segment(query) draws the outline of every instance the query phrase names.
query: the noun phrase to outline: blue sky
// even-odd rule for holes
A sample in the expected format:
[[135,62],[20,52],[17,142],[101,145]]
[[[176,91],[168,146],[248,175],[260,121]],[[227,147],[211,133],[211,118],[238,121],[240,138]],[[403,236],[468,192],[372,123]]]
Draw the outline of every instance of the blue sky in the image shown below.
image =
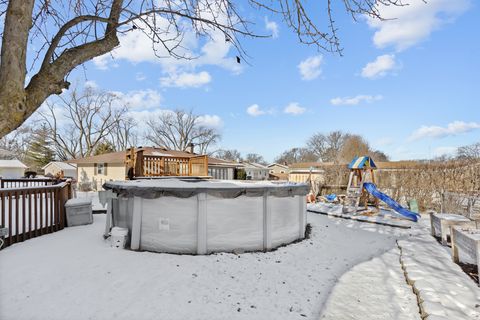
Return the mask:
[[480,110],[477,95],[480,90],[480,43],[478,35],[480,28],[480,9],[477,2],[465,0],[432,0],[425,4],[419,0],[411,0],[411,6],[404,8],[387,8],[382,11],[386,17],[399,19],[375,23],[363,18],[356,22],[340,12],[336,14],[344,56],[318,51],[313,47],[300,44],[295,36],[279,18],[247,7],[243,8],[245,14],[256,22],[256,32],[275,34],[269,39],[244,39],[243,44],[249,56],[248,64],[237,65],[233,59],[237,53],[218,37],[208,42],[187,37],[188,44],[200,57],[193,62],[154,58],[149,42],[139,35],[131,34],[121,38],[121,46],[110,55],[98,58],[72,74],[69,79],[97,86],[104,90],[119,92],[132,107],[132,115],[140,121],[166,109],[193,109],[195,113],[205,115],[203,122],[219,128],[223,136],[218,148],[237,149],[244,154],[252,152],[262,154],[269,162],[286,149],[302,146],[313,133],[337,130],[363,135],[373,146],[385,152],[394,160],[417,158],[429,158],[445,153],[451,153],[455,147],[480,141]]

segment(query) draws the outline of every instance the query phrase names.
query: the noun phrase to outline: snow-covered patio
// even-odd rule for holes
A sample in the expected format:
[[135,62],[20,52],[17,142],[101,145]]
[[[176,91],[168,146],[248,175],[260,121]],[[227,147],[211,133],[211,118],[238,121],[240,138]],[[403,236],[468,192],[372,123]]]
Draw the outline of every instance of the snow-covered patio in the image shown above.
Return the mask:
[[210,319],[368,319],[420,319],[416,296],[406,281],[399,259],[400,251],[397,245],[399,239],[408,240],[420,230],[403,229],[335,218],[309,213],[308,221],[312,226],[311,238],[267,253],[219,254],[199,256],[163,254],[113,249],[102,237],[105,215],[94,215],[94,225],[70,228],[8,247],[0,252],[0,319]]

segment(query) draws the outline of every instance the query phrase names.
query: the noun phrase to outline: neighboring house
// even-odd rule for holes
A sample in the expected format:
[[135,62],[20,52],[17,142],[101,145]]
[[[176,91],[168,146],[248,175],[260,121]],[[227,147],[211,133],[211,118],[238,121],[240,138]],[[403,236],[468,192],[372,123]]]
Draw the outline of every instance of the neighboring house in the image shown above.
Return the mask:
[[231,180],[235,179],[235,171],[240,168],[244,168],[241,164],[225,160],[212,157],[208,157],[208,175],[215,179]]
[[285,174],[289,172],[289,168],[287,165],[275,163],[271,163],[273,164],[268,165],[269,173],[272,174]]
[[269,170],[269,180],[288,180],[289,167],[286,165],[277,163],[273,163],[267,166]]
[[49,175],[55,176],[59,174],[62,170],[63,172],[64,177],[69,177],[74,179],[77,180],[77,166],[78,165],[65,162],[56,161],[52,161],[43,167],[44,173],[46,175],[51,174]]
[[76,164],[77,166],[77,177],[78,185],[80,190],[92,188],[95,190],[99,190],[104,182],[112,180],[125,180],[125,166],[124,162],[125,158],[125,151],[109,153],[77,159],[69,160],[69,163]]
[[248,180],[267,180],[269,177],[269,168],[263,165],[256,163],[250,163],[244,162],[243,164],[247,179]]
[[[126,151],[120,151],[78,159],[70,160],[68,162],[77,165],[77,178],[80,189],[87,189],[89,186],[94,189],[99,190],[105,181],[116,180],[125,180],[126,172],[125,159],[126,155]],[[222,179],[233,179],[235,170],[238,164],[224,160],[208,157],[208,172],[213,178]],[[184,151],[170,150],[163,148],[143,147],[143,156],[151,155],[155,156],[182,157],[193,157],[198,155],[196,154]]]
[[12,179],[17,178],[22,178],[24,175],[25,171],[28,167],[20,161],[15,159],[10,159],[12,160],[0,160],[0,177],[3,178],[8,178]]

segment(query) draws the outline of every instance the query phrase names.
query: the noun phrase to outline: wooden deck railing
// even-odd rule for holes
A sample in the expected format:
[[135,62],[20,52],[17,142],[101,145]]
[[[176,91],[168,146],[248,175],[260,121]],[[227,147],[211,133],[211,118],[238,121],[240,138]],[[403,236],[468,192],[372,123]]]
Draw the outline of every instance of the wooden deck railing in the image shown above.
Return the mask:
[[184,157],[172,157],[164,156],[142,155],[140,154],[137,161],[135,171],[135,176],[140,177],[174,176],[208,176],[208,156]]
[[72,197],[72,190],[71,183],[68,181],[53,185],[36,186],[13,188],[6,188],[0,189],[0,227],[8,227],[8,234],[4,239],[5,243],[2,248],[10,245],[14,243],[21,242],[31,238],[40,236],[47,233],[51,233],[65,228],[65,202]]
[[4,178],[0,178],[0,187],[1,189],[6,188],[11,188],[30,187],[39,186],[37,187],[43,186],[52,185],[56,184],[61,181],[65,181],[65,179],[59,181],[54,179],[48,178],[36,178],[32,179],[26,178],[11,179],[7,178],[3,179]]

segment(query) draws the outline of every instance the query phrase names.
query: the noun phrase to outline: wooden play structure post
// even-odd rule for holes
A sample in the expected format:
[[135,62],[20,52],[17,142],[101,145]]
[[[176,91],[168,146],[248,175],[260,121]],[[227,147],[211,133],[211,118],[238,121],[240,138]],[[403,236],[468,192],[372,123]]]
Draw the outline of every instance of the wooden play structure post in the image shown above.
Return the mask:
[[[369,156],[355,157],[349,165],[350,173],[347,188],[347,195],[343,207],[343,213],[357,213],[360,204],[360,200],[363,199],[364,210],[368,211],[368,201],[369,195],[363,185],[364,182],[367,182],[368,174],[370,177],[370,181],[375,184],[374,170],[377,168],[374,162]],[[377,212],[379,209],[379,202],[376,197],[374,204]]]

